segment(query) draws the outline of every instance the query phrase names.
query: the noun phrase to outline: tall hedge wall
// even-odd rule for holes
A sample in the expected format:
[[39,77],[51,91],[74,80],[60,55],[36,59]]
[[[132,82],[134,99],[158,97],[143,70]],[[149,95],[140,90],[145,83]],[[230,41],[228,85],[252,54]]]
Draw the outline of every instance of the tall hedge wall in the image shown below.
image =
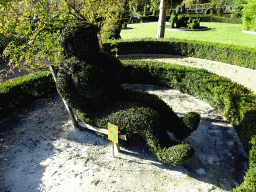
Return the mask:
[[[118,40],[111,43],[104,43],[103,47],[105,51],[114,54],[116,53],[111,51],[115,46],[118,50],[117,53],[118,55],[129,54],[166,54],[187,56],[200,58],[222,62],[235,65],[252,69],[256,69],[256,49],[249,48],[245,48],[236,46],[221,44],[204,42],[198,41],[191,41],[175,39],[163,39],[159,40],[155,39],[137,39],[133,40],[126,41]],[[111,45],[112,43],[116,43],[116,45]]]

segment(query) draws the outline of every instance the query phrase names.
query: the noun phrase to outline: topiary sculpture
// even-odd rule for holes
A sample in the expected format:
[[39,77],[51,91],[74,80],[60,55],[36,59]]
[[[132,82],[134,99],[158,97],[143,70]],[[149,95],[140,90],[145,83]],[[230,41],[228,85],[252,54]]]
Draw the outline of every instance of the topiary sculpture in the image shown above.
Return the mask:
[[200,115],[193,112],[186,115],[182,118],[178,117],[167,104],[156,96],[149,93],[123,89],[120,80],[120,73],[123,67],[121,62],[115,57],[107,54],[100,51],[97,35],[98,29],[95,25],[84,22],[75,22],[66,26],[59,39],[62,50],[62,54],[65,58],[60,65],[60,69],[57,75],[57,81],[56,83],[58,92],[75,111],[78,118],[84,122],[93,126],[107,128],[107,123],[111,123],[117,125],[122,133],[139,133],[144,137],[148,145],[161,162],[165,163],[180,164],[187,162],[193,157],[194,151],[191,144],[187,143],[175,142],[168,137],[167,130],[173,133],[178,139],[182,140],[190,135],[198,127],[200,120]]
[[176,27],[176,28],[185,27],[186,27],[185,19],[185,15],[179,15],[177,20]]
[[175,23],[177,23],[178,19],[178,14],[174,11],[173,11],[169,20],[170,24],[170,28],[174,28],[175,27]]
[[188,23],[188,29],[196,29],[200,27],[200,19],[195,19],[189,18]]

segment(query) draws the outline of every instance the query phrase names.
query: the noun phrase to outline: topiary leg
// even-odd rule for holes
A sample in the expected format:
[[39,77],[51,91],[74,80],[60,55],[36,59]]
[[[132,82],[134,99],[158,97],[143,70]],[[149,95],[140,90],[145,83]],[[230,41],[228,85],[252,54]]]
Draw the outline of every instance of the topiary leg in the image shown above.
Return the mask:
[[[164,163],[181,164],[191,160],[194,154],[193,150],[192,145],[185,143],[177,143],[170,140],[166,132],[166,127],[164,126],[159,114],[159,113],[150,108],[139,103],[123,102],[110,104],[104,110],[99,110],[99,113],[95,115],[95,118],[93,122],[95,126],[100,127],[107,128],[107,123],[111,123],[118,126],[121,132],[137,133],[142,135],[145,139],[148,145],[159,160]],[[78,116],[81,118],[81,115]]]
[[168,138],[169,143],[169,147],[163,146],[163,139],[165,140],[167,138],[163,138],[163,137],[162,132],[157,133],[149,130],[147,130],[140,133],[145,139],[148,145],[152,150],[152,151],[161,162],[167,164],[182,164],[191,160],[194,156],[194,152],[193,147],[191,144],[187,143],[176,143],[172,141]]

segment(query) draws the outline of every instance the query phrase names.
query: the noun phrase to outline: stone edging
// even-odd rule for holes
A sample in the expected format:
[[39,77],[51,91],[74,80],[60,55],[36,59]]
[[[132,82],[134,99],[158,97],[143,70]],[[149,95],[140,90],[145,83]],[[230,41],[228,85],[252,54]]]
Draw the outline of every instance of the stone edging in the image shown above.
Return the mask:
[[170,28],[170,26],[166,26],[165,28],[166,30],[175,31],[203,31],[210,30],[212,29],[204,26],[200,26],[200,28],[196,29],[188,29],[187,27],[177,28]]
[[252,31],[242,30],[243,33],[252,34],[256,34],[256,32]]

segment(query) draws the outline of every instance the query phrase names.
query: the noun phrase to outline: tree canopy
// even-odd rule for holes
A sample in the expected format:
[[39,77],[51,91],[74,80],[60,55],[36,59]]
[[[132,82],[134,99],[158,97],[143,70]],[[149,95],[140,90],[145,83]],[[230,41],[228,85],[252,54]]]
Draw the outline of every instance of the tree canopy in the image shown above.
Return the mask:
[[98,25],[101,30],[99,34],[99,38],[101,43],[105,41],[113,30],[119,23],[118,23],[124,10],[124,0],[25,0],[21,1],[17,0],[2,0],[0,4],[0,33],[4,36],[5,40],[8,44],[3,53],[4,58],[10,58],[9,66],[24,66],[28,68],[41,68],[43,65],[42,61],[46,60],[51,61],[55,64],[58,64],[61,58],[59,47],[58,38],[62,30],[68,22],[71,22],[76,20],[85,21]]

